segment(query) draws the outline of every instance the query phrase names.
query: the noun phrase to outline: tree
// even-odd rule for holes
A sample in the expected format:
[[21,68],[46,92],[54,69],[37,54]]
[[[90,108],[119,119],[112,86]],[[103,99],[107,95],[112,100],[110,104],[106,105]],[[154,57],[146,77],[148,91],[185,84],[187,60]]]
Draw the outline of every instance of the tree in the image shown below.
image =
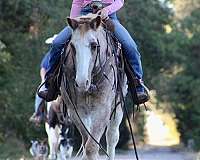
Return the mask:
[[28,121],[29,116],[32,114],[33,110],[34,97],[37,85],[40,83],[39,76],[39,64],[42,57],[48,48],[44,44],[45,38],[52,35],[57,32],[66,25],[65,19],[69,13],[69,7],[71,2],[67,2],[64,0],[55,1],[51,0],[37,1],[39,0],[9,0],[11,1],[2,0],[0,3],[0,40],[7,46],[1,52],[1,57],[4,56],[0,61],[1,70],[0,68],[1,76],[0,83],[3,84],[0,94],[2,95],[0,100],[1,104],[0,114],[1,112],[1,121],[0,132],[5,135],[12,134],[26,141],[31,137],[35,137],[39,134],[45,136],[44,132],[33,132],[33,128]]
[[179,121],[179,127],[181,134],[182,139],[186,144],[191,139],[193,139],[195,143],[195,148],[198,149],[200,148],[200,144],[198,140],[200,135],[199,124],[200,111],[199,107],[200,103],[199,97],[200,87],[200,76],[199,72],[200,64],[199,60],[200,56],[200,38],[199,40],[200,32],[200,9],[196,9],[191,12],[191,14],[183,19],[180,30],[184,31],[186,40],[183,46],[182,46],[180,54],[185,57],[182,61],[182,71],[177,74],[171,81],[172,94],[171,98],[177,118]]

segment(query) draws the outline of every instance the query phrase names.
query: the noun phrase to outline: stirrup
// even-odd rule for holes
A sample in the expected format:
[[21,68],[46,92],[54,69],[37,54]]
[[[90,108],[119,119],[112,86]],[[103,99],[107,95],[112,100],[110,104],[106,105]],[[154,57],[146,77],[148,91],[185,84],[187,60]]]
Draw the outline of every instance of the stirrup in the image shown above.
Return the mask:
[[36,92],[37,92],[37,95],[40,91],[41,88],[43,88],[41,87],[45,85],[47,80],[44,81],[44,82],[39,85]]
[[150,98],[150,97],[149,94],[150,96],[150,92],[149,89],[143,84],[145,83],[140,83],[140,84],[145,90],[145,91],[149,97]]

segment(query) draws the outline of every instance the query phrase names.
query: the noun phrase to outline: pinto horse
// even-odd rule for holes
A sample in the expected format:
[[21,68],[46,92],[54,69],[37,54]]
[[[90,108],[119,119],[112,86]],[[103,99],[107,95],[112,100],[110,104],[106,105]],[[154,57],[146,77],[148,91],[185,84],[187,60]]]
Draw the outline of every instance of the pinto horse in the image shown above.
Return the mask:
[[[114,44],[107,30],[103,26],[100,16],[93,14],[88,14],[88,15],[75,18],[75,19],[68,18],[68,24],[73,30],[72,36],[68,46],[62,59],[63,63],[62,70],[63,74],[61,84],[61,95],[68,108],[72,120],[78,129],[82,137],[83,153],[82,160],[97,160],[99,156],[98,152],[100,147],[99,142],[105,130],[106,130],[107,154],[109,160],[114,160],[115,154],[115,148],[119,139],[119,126],[122,120],[123,115],[122,106],[117,104],[125,105],[120,101],[120,97],[124,97],[127,93],[127,78],[123,71],[119,73],[118,66],[118,60],[116,60],[116,56],[113,52]],[[121,88],[121,95],[118,93],[119,85]],[[120,79],[118,78],[120,73]]]
[[65,107],[61,105],[61,100],[59,96],[55,101],[49,102],[47,104],[47,112],[48,120],[45,124],[46,134],[47,132],[48,138],[49,150],[49,154],[48,159],[53,160],[59,159],[60,160],[65,160],[69,158],[71,158],[73,150],[72,141],[72,135],[70,135],[72,131],[73,126],[72,125],[68,118],[68,116],[64,115],[65,113],[61,110],[63,109],[60,108]]

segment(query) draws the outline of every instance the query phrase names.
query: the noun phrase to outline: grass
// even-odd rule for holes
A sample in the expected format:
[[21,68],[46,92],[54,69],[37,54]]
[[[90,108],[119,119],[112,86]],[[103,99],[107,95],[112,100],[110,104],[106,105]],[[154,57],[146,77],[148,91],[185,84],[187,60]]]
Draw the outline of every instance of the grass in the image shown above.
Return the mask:
[[25,159],[25,158],[22,158],[24,157],[28,157],[30,158],[26,158],[26,159],[31,159],[30,155],[28,151],[28,150],[23,143],[18,140],[14,138],[8,138],[8,140],[7,140],[3,143],[0,142],[0,160],[18,160]]

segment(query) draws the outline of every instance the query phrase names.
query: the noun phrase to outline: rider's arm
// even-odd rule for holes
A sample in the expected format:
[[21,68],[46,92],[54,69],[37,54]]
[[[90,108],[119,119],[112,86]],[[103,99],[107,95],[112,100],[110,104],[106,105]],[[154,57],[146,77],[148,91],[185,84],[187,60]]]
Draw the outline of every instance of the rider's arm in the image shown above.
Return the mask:
[[70,16],[72,18],[76,18],[74,17],[80,16],[81,8],[81,7],[83,4],[84,0],[73,0],[71,9]]
[[49,68],[49,64],[50,52],[47,52],[45,56],[44,56],[40,65],[40,73],[41,81],[44,82],[45,80],[45,76],[48,69]]
[[124,4],[124,0],[115,0],[112,4],[104,8],[105,9],[107,10],[108,15],[109,15],[117,11],[122,8],[122,7]]
[[41,80],[43,83],[45,80],[46,69],[42,67],[40,70],[40,74]]

